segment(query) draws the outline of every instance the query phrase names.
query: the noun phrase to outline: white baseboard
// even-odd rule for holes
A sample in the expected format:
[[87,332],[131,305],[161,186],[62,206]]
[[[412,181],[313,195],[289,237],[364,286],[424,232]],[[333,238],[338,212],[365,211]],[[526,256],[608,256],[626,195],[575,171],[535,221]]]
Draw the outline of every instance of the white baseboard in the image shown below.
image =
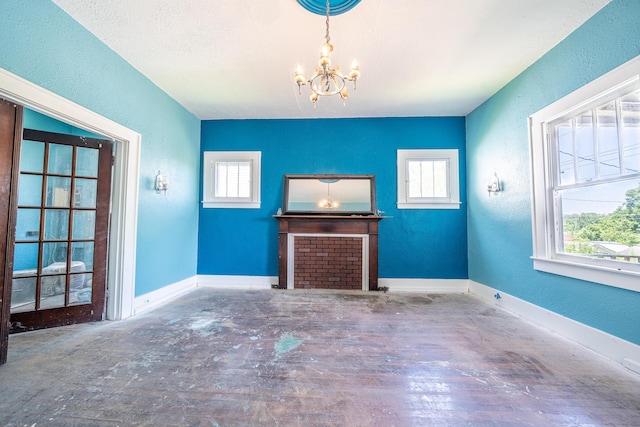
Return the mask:
[[380,278],[378,281],[378,287],[388,287],[390,292],[403,292],[436,293],[467,293],[469,288],[469,283],[468,279],[421,279],[389,278]]
[[270,289],[274,285],[278,284],[278,276],[246,276],[224,275],[197,275],[197,287],[204,287],[222,288],[233,289]]
[[550,331],[591,350],[635,372],[640,373],[640,346],[543,308],[482,284],[469,280],[469,292],[490,305],[499,307],[519,316],[524,320]]
[[174,299],[175,298],[197,287],[197,275],[183,280],[163,287],[159,289],[134,298],[134,315],[138,314],[142,312],[159,306]]

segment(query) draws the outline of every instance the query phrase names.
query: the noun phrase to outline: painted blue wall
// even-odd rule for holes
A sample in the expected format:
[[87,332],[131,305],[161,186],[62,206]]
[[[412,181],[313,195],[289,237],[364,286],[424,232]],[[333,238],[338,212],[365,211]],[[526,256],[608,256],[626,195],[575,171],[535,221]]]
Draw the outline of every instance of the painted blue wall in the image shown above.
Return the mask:
[[[50,1],[25,2],[18,0],[3,0],[0,16],[0,67],[7,70],[131,129],[142,135],[139,193],[136,286],[135,295],[140,295],[193,276],[196,272],[199,175],[199,157],[200,121],[121,58]],[[153,189],[154,178],[159,169],[170,177],[170,188],[165,195],[156,193]]]
[[[469,182],[468,191],[469,273],[470,279],[495,288],[578,321],[640,345],[640,293],[615,288],[535,271],[532,266],[532,242],[530,174],[527,117],[567,94],[640,54],[640,2],[636,0],[614,0],[562,42],[467,117],[467,170]],[[496,171],[504,183],[504,192],[495,197],[489,197],[484,187],[489,178]]]
[[[282,205],[283,175],[313,173],[376,174],[378,208],[391,218],[381,220],[379,234],[379,276],[385,278],[467,278],[465,155],[465,120],[461,117],[441,118],[310,119],[290,120],[243,120],[203,121],[202,126],[202,151],[262,151],[262,207],[258,209],[201,209],[198,262],[198,274],[277,276],[277,221],[272,217]],[[413,148],[456,148],[460,150],[462,208],[458,210],[396,210],[396,150]]]

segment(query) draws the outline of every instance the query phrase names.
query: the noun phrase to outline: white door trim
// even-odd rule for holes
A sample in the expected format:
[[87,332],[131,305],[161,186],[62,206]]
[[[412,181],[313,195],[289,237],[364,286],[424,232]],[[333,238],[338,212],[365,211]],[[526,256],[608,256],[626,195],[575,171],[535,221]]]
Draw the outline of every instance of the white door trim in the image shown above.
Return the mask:
[[115,159],[112,185],[111,214],[109,241],[107,283],[107,299],[106,318],[112,320],[118,320],[129,317],[134,314],[134,303],[136,254],[138,191],[141,135],[136,132],[106,118],[5,70],[0,67],[0,97],[4,98],[79,128],[114,139]]

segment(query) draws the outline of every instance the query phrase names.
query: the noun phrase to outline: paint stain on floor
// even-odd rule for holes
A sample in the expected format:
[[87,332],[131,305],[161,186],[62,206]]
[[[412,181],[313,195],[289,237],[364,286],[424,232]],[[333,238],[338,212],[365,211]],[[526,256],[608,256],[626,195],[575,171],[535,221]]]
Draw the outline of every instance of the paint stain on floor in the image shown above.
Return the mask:
[[279,357],[283,354],[291,351],[300,346],[303,342],[303,340],[297,338],[290,333],[284,333],[281,337],[279,341],[274,344],[274,348],[276,352],[276,356]]

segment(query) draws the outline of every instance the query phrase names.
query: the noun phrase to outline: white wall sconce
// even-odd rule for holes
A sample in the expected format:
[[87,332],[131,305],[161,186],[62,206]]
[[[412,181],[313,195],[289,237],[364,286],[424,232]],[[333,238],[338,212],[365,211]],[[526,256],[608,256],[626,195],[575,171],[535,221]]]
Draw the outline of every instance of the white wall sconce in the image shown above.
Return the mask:
[[489,181],[487,185],[487,190],[489,194],[490,196],[491,194],[492,193],[497,193],[501,191],[501,187],[499,177],[498,179],[497,173],[494,173],[494,175]]
[[156,192],[166,192],[169,183],[168,178],[166,175],[162,175],[160,171],[158,171],[155,181],[155,188]]

